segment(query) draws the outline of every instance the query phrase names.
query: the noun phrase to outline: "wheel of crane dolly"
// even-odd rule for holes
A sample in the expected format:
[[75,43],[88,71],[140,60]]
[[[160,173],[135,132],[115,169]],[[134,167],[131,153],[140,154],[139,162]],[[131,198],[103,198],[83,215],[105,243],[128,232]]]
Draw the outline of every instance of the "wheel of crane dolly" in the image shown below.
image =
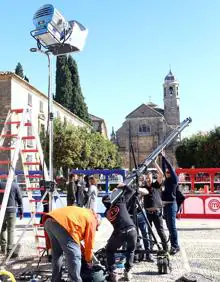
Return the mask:
[[7,281],[16,282],[14,275],[10,272],[5,270],[0,270],[0,281],[5,282],[3,281]]

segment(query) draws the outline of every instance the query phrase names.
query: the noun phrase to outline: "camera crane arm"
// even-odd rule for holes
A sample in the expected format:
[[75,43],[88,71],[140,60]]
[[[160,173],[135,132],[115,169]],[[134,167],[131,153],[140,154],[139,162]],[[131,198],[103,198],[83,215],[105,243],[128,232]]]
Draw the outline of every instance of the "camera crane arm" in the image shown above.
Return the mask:
[[[143,162],[140,167],[135,170],[136,171],[129,173],[124,182],[124,184],[128,187],[130,187],[136,180],[137,176],[138,176],[142,175],[148,166],[154,161],[164,148],[170,144],[189,124],[190,123],[192,122],[192,119],[189,117],[180,123],[180,125],[175,128],[168,136],[161,145],[158,146]],[[118,193],[112,200],[111,198],[111,205],[113,205],[119,198],[123,193],[123,191],[120,192],[122,193]]]

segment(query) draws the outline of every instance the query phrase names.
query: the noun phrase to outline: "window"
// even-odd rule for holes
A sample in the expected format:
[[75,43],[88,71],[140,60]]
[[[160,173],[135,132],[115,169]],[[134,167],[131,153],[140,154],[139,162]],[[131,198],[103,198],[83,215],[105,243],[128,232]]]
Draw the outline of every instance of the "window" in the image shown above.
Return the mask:
[[28,94],[28,105],[31,106],[32,106],[32,96],[29,92]]
[[[32,126],[27,126],[27,136],[32,136],[33,135]],[[29,140],[27,140],[27,145],[28,147],[32,147],[33,145],[33,140],[31,139]],[[29,120],[28,122],[30,122]]]
[[173,94],[173,87],[169,87],[169,93],[171,97]]
[[40,113],[44,113],[44,106],[43,101],[40,101],[39,104],[39,109]]
[[139,124],[139,133],[142,135],[149,135],[151,131],[150,128],[150,126],[145,124],[141,124],[140,126]]

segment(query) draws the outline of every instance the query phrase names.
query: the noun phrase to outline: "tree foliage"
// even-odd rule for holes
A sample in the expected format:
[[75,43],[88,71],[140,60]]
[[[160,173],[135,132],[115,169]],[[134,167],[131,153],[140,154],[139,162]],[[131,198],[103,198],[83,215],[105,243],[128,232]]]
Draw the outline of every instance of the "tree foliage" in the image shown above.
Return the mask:
[[85,121],[89,123],[91,123],[88,112],[88,108],[85,102],[82,92],[80,84],[80,79],[79,77],[77,65],[75,61],[72,57],[71,54],[68,58],[68,66],[71,74],[72,86],[72,98],[70,110],[79,117]]
[[205,135],[201,133],[196,134],[189,138],[184,138],[181,143],[176,150],[176,157],[179,167],[185,168],[189,168],[193,166],[198,167],[220,167],[220,128],[219,126]]
[[[121,163],[121,160],[116,146],[96,132],[91,132],[86,128],[79,127],[75,127],[70,124],[66,122],[63,122],[58,118],[54,120],[54,156],[54,167],[58,170],[61,168],[65,169],[70,168],[88,169],[91,168],[95,169],[98,168],[112,169],[113,168],[120,167]],[[43,139],[41,138],[43,144],[47,143],[47,146],[43,145],[46,150],[45,155],[48,159],[48,139],[45,135]]]
[[65,56],[57,56],[56,73],[56,91],[55,100],[62,105],[78,116],[78,117],[91,124],[91,121],[89,116],[88,109],[83,96],[81,88],[77,65],[74,59],[70,55],[68,58]]
[[56,66],[56,90],[55,101],[56,101],[65,107],[70,110],[72,98],[72,87],[71,74],[68,67],[67,62],[67,57],[65,56],[59,56],[57,57]]
[[19,76],[24,79],[24,73],[23,68],[20,62],[19,61],[15,69],[15,74]]

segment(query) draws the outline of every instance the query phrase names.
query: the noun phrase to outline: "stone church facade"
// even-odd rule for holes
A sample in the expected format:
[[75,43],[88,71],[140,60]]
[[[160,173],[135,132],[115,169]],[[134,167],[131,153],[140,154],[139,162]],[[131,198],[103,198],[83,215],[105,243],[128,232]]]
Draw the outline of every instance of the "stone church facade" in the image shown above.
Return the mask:
[[[135,157],[136,164],[141,164],[146,157],[165,140],[167,136],[174,128],[180,124],[179,94],[179,83],[175,78],[171,71],[170,71],[164,80],[163,89],[163,93],[164,109],[160,108],[155,104],[151,102],[147,104],[142,104],[137,108],[127,115],[123,124],[117,131],[116,133],[112,132],[111,141],[118,145],[122,160],[122,166],[125,168],[131,169],[135,167],[133,154]],[[166,153],[171,162],[176,166],[175,151],[177,140],[174,140],[170,146],[166,149]]]

